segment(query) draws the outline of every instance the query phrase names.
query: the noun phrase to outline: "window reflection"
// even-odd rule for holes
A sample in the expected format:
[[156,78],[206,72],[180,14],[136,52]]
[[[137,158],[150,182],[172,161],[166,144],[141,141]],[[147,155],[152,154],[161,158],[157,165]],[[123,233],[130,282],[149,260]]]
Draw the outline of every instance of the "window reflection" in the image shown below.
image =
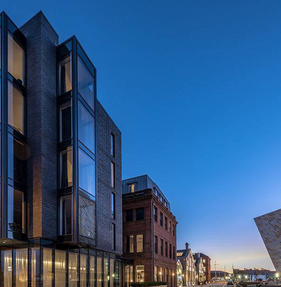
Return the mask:
[[15,287],[27,287],[28,283],[28,253],[27,249],[19,249],[15,250],[15,258],[16,264],[15,268],[16,272],[15,277]]
[[66,253],[65,251],[57,250],[55,252],[55,286],[59,286],[61,287],[65,286],[66,282]]
[[78,59],[78,91],[80,94],[94,111],[95,97],[95,92],[94,79],[93,77],[79,56]]
[[95,256],[90,256],[90,266],[89,273],[90,271],[89,278],[89,287],[94,287],[95,285]]
[[78,281],[78,254],[69,252],[69,269],[68,278],[69,282],[68,286],[71,287],[77,287]]
[[60,178],[61,188],[64,188],[72,186],[72,167],[73,159],[72,157],[73,155],[71,147],[70,147],[60,153],[60,160],[61,164],[60,169]]
[[2,278],[5,287],[12,287],[13,267],[12,262],[12,250],[8,250],[6,251],[2,251],[1,254],[1,263],[3,270],[3,280]]
[[81,254],[80,257],[80,287],[87,287],[87,256],[83,254]]
[[71,107],[71,103],[70,101],[60,106],[60,140],[61,142],[69,139],[72,137],[72,132],[71,134],[72,128],[72,124],[71,119],[72,121],[72,114],[71,116],[72,111]]
[[63,94],[71,90],[72,88],[72,58],[71,54],[68,56],[59,63],[59,95]]
[[84,152],[80,149],[79,150],[79,187],[85,191],[93,195],[95,195],[95,161],[91,158]]
[[12,186],[8,186],[8,230],[12,232],[23,233],[25,233],[25,208],[24,197],[24,193],[18,190],[13,188]]
[[8,72],[23,85],[25,85],[25,53],[23,49],[17,43],[12,37],[9,33],[8,36]]
[[72,199],[71,195],[60,198],[62,199],[61,200],[60,204],[61,216],[60,221],[61,235],[73,234],[72,233]]
[[78,107],[78,137],[81,142],[90,150],[94,153],[95,151],[95,122],[94,118],[87,110],[79,100]]
[[43,248],[43,283],[43,287],[52,287],[52,249]]
[[24,134],[24,98],[20,91],[15,88],[9,80],[8,85],[8,124],[21,133]]

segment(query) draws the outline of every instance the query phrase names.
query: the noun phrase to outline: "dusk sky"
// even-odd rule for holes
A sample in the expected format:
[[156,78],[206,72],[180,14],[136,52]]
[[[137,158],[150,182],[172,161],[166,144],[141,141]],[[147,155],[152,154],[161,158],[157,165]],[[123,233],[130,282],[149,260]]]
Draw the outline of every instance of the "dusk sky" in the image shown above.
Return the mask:
[[123,178],[147,174],[157,183],[171,203],[172,209],[178,220],[178,249],[183,248],[186,240],[194,252],[203,252],[210,256],[213,264],[217,261],[219,269],[231,270],[232,264],[237,268],[274,268],[255,224],[253,218],[281,207],[281,0],[271,0],[129,0],[33,1],[1,0],[0,9],[5,11],[19,27],[41,9],[58,33],[61,42],[75,34],[98,70],[98,98],[121,130],[123,141]]

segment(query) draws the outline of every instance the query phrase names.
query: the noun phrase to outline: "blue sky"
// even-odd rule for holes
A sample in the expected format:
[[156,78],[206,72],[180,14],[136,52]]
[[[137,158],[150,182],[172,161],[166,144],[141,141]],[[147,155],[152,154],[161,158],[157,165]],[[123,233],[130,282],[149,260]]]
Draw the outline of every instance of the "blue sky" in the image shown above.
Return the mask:
[[43,11],[60,36],[60,42],[75,34],[78,38],[98,70],[98,97],[123,133],[123,178],[147,173],[158,184],[170,201],[178,222],[178,247],[182,248],[187,240],[193,250],[206,253],[219,264],[218,268],[230,270],[233,263],[236,268],[251,267],[273,268],[271,262],[252,218],[281,207],[281,0],[238,0],[234,1],[212,0],[127,0],[33,1],[1,0],[1,6],[19,27],[39,10]]

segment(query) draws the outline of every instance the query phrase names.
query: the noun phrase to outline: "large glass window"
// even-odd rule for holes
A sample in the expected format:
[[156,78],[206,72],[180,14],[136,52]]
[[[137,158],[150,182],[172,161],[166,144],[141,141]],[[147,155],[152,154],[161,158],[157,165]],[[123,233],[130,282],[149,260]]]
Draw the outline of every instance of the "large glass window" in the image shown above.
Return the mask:
[[109,276],[110,276],[109,271],[109,259],[105,257],[104,260],[104,287],[108,286]]
[[121,287],[121,262],[117,260],[115,260],[114,265],[114,286],[117,287]]
[[40,281],[40,248],[31,248],[31,257],[30,255],[31,261],[30,269],[31,277],[31,287],[39,287]]
[[114,259],[110,259],[110,285],[108,286],[113,287],[114,287],[114,275],[115,277],[114,272]]
[[154,238],[154,249],[155,253],[158,253],[158,236],[155,235]]
[[24,183],[25,179],[25,161],[24,161],[26,156],[25,153],[25,148],[23,143],[18,140],[14,139],[14,137],[10,134],[8,134],[8,177],[13,180],[22,183]]
[[12,186],[8,186],[8,230],[13,232],[24,233],[25,233],[25,208],[24,197],[24,193],[18,190],[13,188]]
[[43,283],[43,287],[52,287],[52,249],[43,248]]
[[78,137],[81,142],[90,150],[94,153],[95,153],[95,122],[94,118],[87,110],[81,102],[79,100],[78,105]]
[[55,250],[55,286],[65,287],[66,283],[66,252],[61,250]]
[[95,211],[96,205],[95,200],[91,199],[90,196],[86,195],[81,195],[82,193],[79,196],[79,225],[79,233],[80,235],[94,239],[95,237],[96,220],[95,219]]
[[90,256],[90,266],[89,270],[90,274],[89,275],[89,287],[95,287],[95,256]]
[[72,163],[73,165],[73,154],[72,149],[73,148],[69,147],[68,148],[60,153],[60,184],[61,188],[64,188],[72,186],[73,174]]
[[128,237],[127,235],[127,252],[130,253],[134,253],[134,237],[133,235],[129,235]]
[[133,209],[129,209],[131,210],[126,210],[126,222],[130,222],[133,221]]
[[136,235],[137,253],[138,252],[143,252],[144,243],[143,238],[143,234],[139,234],[141,235]]
[[15,251],[15,258],[16,264],[15,269],[16,273],[15,280],[16,282],[15,287],[27,287],[28,285],[28,250],[26,249],[18,249],[16,250]]
[[144,275],[145,277],[144,269],[144,265],[137,265],[136,268],[136,282],[144,282],[145,278]]
[[12,287],[13,269],[12,258],[12,250],[6,250],[8,251],[3,251],[1,252],[2,266],[3,278],[2,278],[5,287]]
[[144,220],[144,208],[137,208],[136,211],[136,220],[139,221],[140,220]]
[[72,233],[72,197],[70,194],[69,196],[65,196],[61,198],[60,203],[60,231],[61,235],[73,234]]
[[95,195],[95,161],[79,148],[79,187],[83,190],[93,195]]
[[76,253],[69,252],[69,264],[68,268],[69,272],[68,273],[68,279],[69,283],[68,286],[71,287],[77,287],[78,281],[78,254]]
[[97,287],[102,287],[103,276],[102,269],[102,257],[98,256],[97,259]]
[[8,83],[8,124],[14,128],[14,129],[23,134],[24,134],[24,98],[21,92],[13,86],[13,85],[9,80]]
[[80,287],[87,287],[87,256],[83,254],[80,254]]
[[25,53],[18,43],[14,40],[10,34],[8,34],[8,72],[23,85],[25,85]]
[[153,206],[153,209],[154,219],[157,223],[158,219],[158,211],[157,207]]
[[68,101],[60,106],[60,140],[61,142],[69,139],[72,137],[72,114],[71,101]]
[[111,193],[111,215],[112,219],[115,219],[115,214],[116,216],[115,211],[115,194],[113,193]]
[[71,54],[69,55],[59,63],[59,95],[63,94],[71,90],[72,90],[72,56]]
[[78,91],[88,104],[94,111],[95,108],[94,106],[95,102],[95,90],[94,79],[80,57],[78,57]]

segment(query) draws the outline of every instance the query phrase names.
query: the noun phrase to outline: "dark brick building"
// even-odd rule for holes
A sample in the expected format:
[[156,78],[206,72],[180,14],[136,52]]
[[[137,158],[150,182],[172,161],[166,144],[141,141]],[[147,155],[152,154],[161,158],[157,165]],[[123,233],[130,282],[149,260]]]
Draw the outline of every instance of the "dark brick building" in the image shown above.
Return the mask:
[[124,180],[122,183],[123,195],[123,244],[124,256],[134,259],[134,276],[133,281],[140,282],[164,281],[168,282],[168,286],[176,287],[176,230],[177,222],[175,217],[170,210],[170,204],[158,186],[146,175]]
[[97,99],[96,92],[96,69],[75,36],[60,44],[57,34],[41,11],[19,29],[3,11],[0,15],[1,39],[0,43],[1,131],[1,195],[0,199],[1,213],[0,239],[1,267],[0,285],[7,287],[49,286],[56,287],[106,287],[121,286],[123,278],[130,278],[130,261],[123,270],[129,271],[123,277],[121,256],[122,252],[122,193],[121,170],[121,133]]

